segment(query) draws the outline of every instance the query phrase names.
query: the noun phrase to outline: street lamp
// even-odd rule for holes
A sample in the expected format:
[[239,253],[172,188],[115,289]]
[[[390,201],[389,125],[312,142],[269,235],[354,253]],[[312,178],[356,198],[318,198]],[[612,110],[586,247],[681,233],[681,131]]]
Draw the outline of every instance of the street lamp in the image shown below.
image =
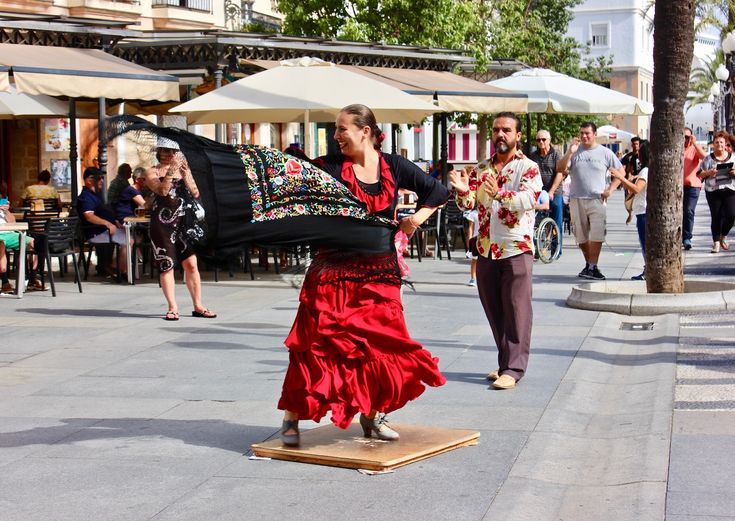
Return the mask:
[[723,101],[722,82],[718,81],[711,85],[710,92],[708,99],[712,107],[713,115],[713,132],[716,132],[724,127],[722,120],[723,120],[722,110],[723,106]]
[[735,31],[731,31],[725,37],[722,43],[722,47],[725,58],[725,64],[719,66],[715,72],[716,77],[720,81],[723,88],[724,100],[724,110],[725,126],[728,133],[733,133],[733,115],[735,115],[732,105],[732,83],[735,53]]

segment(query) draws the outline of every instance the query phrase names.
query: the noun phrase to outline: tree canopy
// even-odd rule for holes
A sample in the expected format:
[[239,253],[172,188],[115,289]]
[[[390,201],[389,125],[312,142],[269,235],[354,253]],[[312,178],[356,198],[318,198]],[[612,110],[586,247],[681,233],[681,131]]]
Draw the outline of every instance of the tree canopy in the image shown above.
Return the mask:
[[[584,57],[589,56],[589,46],[565,35],[569,23],[573,16],[571,9],[583,0],[279,0],[279,10],[285,14],[283,33],[292,35],[423,46],[464,50],[475,57],[477,71],[483,71],[490,59],[515,59],[534,67],[543,67],[596,83],[605,83],[610,70],[611,58],[592,59]],[[580,121],[591,118],[549,115],[543,117],[543,124],[559,139],[567,139],[577,134]]]
[[285,34],[301,36],[315,36],[338,39],[460,49],[470,49],[478,39],[483,42],[483,28],[481,15],[481,2],[473,0],[279,0],[279,9],[285,16],[283,30]]

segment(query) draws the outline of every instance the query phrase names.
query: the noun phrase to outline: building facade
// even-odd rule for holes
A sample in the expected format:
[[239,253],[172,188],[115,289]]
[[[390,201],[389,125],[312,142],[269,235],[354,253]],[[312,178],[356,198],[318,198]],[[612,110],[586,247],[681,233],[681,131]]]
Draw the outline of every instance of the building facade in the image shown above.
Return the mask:
[[[412,47],[379,43],[335,41],[331,39],[290,37],[275,33],[255,33],[241,32],[248,22],[279,19],[271,0],[244,2],[231,0],[7,0],[0,3],[0,43],[101,49],[126,60],[179,77],[182,99],[195,94],[199,87],[220,77],[227,82],[261,71],[252,61],[275,61],[305,56],[316,57],[339,64],[437,71],[450,71],[463,65],[469,66],[474,59],[455,50]],[[11,185],[13,193],[20,193],[24,186],[33,182],[39,170],[59,165],[66,150],[45,152],[44,139],[46,129],[60,127],[43,119],[0,121],[0,175]],[[284,148],[304,134],[299,124],[243,124],[222,129],[222,140],[254,143]],[[428,159],[434,155],[431,124],[419,129],[403,125],[394,133],[388,124],[384,129],[387,139],[383,148],[403,152],[411,159]],[[78,173],[98,160],[94,120],[78,120],[76,129],[79,142]],[[112,173],[120,162],[136,163],[126,150],[112,147],[107,156],[107,170]],[[183,126],[181,116],[164,116],[158,121],[164,126]],[[209,137],[215,137],[213,127],[190,129]],[[313,135],[328,135],[331,131],[321,124],[314,130]]]
[[82,22],[96,20],[109,27],[123,27],[143,31],[164,30],[225,29],[225,3],[221,0],[5,0],[0,6],[4,14],[17,13],[25,19],[34,15],[40,23],[59,17],[65,17]]
[[[605,56],[612,57],[612,69],[609,88],[633,96],[645,101],[653,102],[652,90],[653,78],[653,9],[648,0],[620,0],[614,3],[607,0],[586,0],[573,9],[574,17],[568,28],[567,35],[576,39],[582,45],[589,43],[592,57]],[[650,116],[615,116],[609,118],[610,124],[644,138],[649,138],[649,128]]]

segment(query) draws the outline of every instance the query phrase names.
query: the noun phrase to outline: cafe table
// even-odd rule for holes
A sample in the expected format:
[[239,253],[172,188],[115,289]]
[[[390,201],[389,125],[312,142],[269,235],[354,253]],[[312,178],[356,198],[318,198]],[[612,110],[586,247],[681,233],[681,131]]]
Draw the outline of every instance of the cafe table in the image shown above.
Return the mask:
[[26,250],[26,234],[28,230],[28,223],[24,222],[17,222],[13,223],[4,223],[0,224],[0,231],[13,231],[19,233],[19,243],[18,258],[16,274],[16,298],[22,298],[25,284],[25,272]]
[[126,244],[128,245],[126,262],[127,270],[127,279],[129,284],[134,284],[132,265],[133,260],[132,259],[133,248],[131,247],[132,241],[132,229],[140,225],[150,225],[150,217],[144,216],[131,216],[129,217],[125,217],[123,221],[123,225],[125,229],[126,239]]

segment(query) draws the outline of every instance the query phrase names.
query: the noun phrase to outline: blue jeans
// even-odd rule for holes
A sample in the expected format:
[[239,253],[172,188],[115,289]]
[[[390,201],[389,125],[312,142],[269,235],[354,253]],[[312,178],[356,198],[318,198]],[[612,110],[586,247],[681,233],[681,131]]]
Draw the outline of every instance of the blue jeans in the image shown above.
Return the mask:
[[641,214],[636,214],[636,225],[638,234],[639,242],[641,246],[645,262],[645,251],[646,239],[645,235],[646,225],[646,214],[645,213]]
[[559,229],[559,255],[561,255],[564,230],[563,223],[563,208],[564,206],[562,194],[558,193],[554,198],[555,199],[549,201],[549,212],[550,216],[556,223]]
[[696,208],[701,188],[699,187],[683,186],[683,210],[682,233],[682,238],[684,243],[690,243],[693,236],[693,227]]

